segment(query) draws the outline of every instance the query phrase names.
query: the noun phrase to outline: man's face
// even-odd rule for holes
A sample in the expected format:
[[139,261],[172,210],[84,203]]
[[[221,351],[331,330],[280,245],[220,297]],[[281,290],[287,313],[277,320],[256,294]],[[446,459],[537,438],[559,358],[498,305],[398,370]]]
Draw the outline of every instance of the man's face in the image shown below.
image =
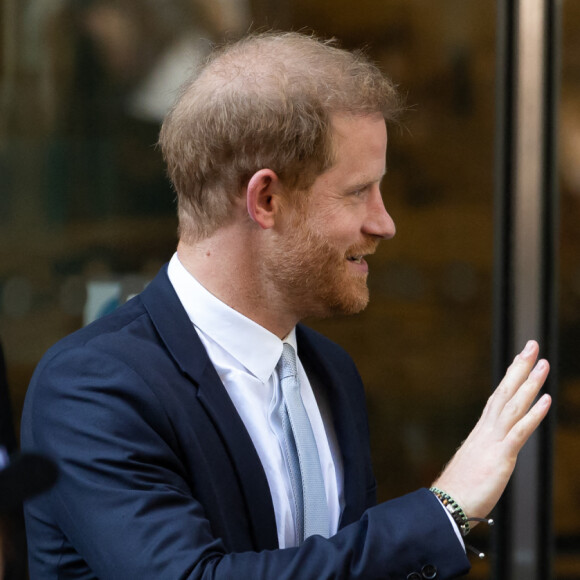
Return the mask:
[[270,275],[284,291],[291,308],[295,309],[298,317],[356,313],[365,308],[369,298],[367,283],[368,265],[363,257],[374,252],[380,240],[394,237],[395,225],[384,206],[380,190],[380,182],[385,172],[387,135],[385,123],[381,115],[358,116],[336,115],[333,119],[335,164],[318,177],[308,193],[308,198],[302,210],[293,209],[282,236],[265,264]]

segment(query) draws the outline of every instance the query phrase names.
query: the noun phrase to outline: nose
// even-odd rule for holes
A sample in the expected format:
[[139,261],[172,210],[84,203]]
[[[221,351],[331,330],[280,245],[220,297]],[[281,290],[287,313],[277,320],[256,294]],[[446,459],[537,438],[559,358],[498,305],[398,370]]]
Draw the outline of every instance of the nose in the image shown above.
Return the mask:
[[384,239],[389,239],[393,238],[396,232],[396,227],[392,218],[386,209],[381,194],[380,190],[377,186],[373,191],[371,195],[369,196],[366,219],[363,225],[363,233]]

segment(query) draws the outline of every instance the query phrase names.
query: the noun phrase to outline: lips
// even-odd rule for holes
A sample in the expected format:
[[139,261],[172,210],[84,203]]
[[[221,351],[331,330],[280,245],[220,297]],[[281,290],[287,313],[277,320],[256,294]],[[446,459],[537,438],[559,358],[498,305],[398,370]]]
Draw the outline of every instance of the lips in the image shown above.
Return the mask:
[[364,258],[369,255],[374,254],[379,243],[373,240],[370,240],[366,243],[360,244],[355,246],[350,247],[345,254],[346,261],[352,262],[356,264],[362,264],[366,263]]

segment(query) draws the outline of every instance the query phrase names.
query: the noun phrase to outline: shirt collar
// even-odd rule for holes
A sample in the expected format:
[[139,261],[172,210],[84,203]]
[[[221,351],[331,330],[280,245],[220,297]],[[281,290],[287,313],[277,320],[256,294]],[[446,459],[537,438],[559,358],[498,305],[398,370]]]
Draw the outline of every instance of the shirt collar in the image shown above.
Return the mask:
[[282,353],[283,342],[288,342],[297,350],[295,327],[283,341],[266,329],[227,305],[212,294],[191,275],[181,263],[175,253],[168,266],[168,276],[181,302],[194,326],[225,350],[262,382],[266,383],[274,371]]

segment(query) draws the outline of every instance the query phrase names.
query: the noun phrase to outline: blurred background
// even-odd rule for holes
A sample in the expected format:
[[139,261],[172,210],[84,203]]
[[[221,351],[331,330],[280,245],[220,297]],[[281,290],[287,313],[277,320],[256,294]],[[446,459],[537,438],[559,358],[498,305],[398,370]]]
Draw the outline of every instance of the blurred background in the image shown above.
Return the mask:
[[[160,122],[182,81],[215,41],[236,37],[250,29],[271,28],[313,31],[322,36],[337,36],[344,47],[365,47],[406,96],[408,108],[401,127],[389,132],[388,173],[383,186],[386,205],[397,224],[398,236],[382,245],[370,264],[371,305],[359,316],[310,323],[341,344],[354,356],[368,391],[374,461],[382,500],[429,485],[473,426],[493,386],[492,360],[494,336],[494,164],[499,134],[496,122],[498,14],[495,2],[463,0],[163,0],[0,0],[0,337],[4,350],[13,416],[16,428],[29,379],[42,354],[56,341],[140,290],[172,253],[176,244],[175,203],[156,144]],[[554,520],[554,577],[560,580],[580,579],[580,226],[580,2],[563,0],[557,136],[560,219],[554,243],[558,254],[558,399],[554,440],[554,499],[546,499]],[[493,550],[485,562],[474,561],[473,578],[492,578]],[[482,549],[489,545],[489,531],[477,529],[472,542]]]

